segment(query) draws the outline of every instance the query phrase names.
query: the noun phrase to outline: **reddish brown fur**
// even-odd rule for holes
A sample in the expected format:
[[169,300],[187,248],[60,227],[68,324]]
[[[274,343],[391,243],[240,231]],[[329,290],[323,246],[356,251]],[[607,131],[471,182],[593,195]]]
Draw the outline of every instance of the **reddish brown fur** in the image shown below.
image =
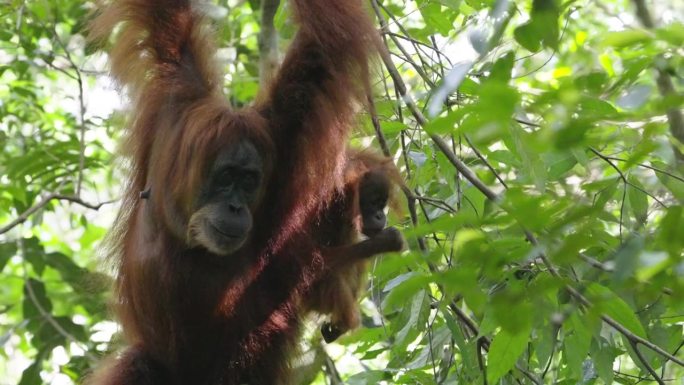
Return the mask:
[[[321,223],[312,229],[312,237],[327,248],[351,245],[358,242],[362,234],[359,188],[361,179],[369,172],[378,172],[389,181],[390,203],[394,195],[392,186],[400,186],[402,182],[401,175],[391,159],[371,151],[362,151],[350,150],[345,168],[344,187],[343,193],[337,195],[330,207],[322,215]],[[307,299],[306,309],[331,316],[331,324],[342,333],[357,328],[361,322],[358,307],[358,299],[364,287],[368,261],[364,258],[360,259],[352,254],[347,254],[346,259],[353,262],[347,266],[331,270],[316,283]]]
[[[368,84],[368,59],[379,39],[359,0],[291,0],[300,28],[276,77],[253,108],[233,112],[221,92],[222,78],[211,56],[215,52],[207,24],[188,0],[111,0],[91,24],[91,39],[105,43],[117,29],[110,51],[111,74],[127,92],[133,107],[130,117],[127,147],[130,151],[131,175],[110,245],[118,270],[116,311],[130,346],[91,377],[90,384],[275,384],[287,382],[287,356],[298,334],[300,300],[328,263],[304,232],[318,211],[327,206],[342,177],[345,142],[354,112]],[[220,258],[202,249],[186,247],[185,232],[192,206],[209,164],[218,150],[241,139],[250,139],[267,161],[264,194],[252,208],[255,230],[244,246],[231,255]],[[139,192],[150,188],[148,200],[138,200]]]

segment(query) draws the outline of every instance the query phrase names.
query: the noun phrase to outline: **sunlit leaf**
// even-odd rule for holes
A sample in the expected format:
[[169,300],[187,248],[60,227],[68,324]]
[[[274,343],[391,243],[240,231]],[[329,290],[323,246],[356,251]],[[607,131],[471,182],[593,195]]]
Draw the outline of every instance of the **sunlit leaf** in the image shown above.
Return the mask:
[[653,38],[653,36],[649,31],[634,29],[628,30],[614,32],[610,32],[604,35],[602,42],[602,44],[619,48],[630,46],[635,44],[647,42]]

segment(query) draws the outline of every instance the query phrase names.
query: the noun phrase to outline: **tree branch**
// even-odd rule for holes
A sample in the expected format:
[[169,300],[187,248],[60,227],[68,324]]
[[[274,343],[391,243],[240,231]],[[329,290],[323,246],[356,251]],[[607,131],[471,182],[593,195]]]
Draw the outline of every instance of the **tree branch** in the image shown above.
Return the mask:
[[630,340],[630,344],[638,358],[656,382],[660,385],[666,385],[662,378],[659,377],[653,368],[648,361],[639,350],[638,346],[635,342]]
[[274,25],[274,18],[280,4],[280,0],[262,0],[261,7],[261,29],[258,38],[258,44],[260,57],[259,68],[260,84],[268,84],[274,75],[279,63],[279,57],[278,44],[279,38],[278,33]]
[[25,211],[15,219],[4,226],[0,228],[0,234],[4,234],[20,224],[25,222],[32,215],[44,207],[53,200],[62,200],[71,202],[93,210],[98,210],[104,205],[115,202],[117,200],[106,201],[95,204],[89,203],[84,201],[80,198],[75,196],[65,195],[57,193],[50,193],[36,204]]
[[383,153],[386,157],[391,157],[391,153],[385,137],[381,129],[379,118],[378,118],[374,100],[370,90],[367,90],[367,99],[368,109],[373,127],[381,149]]
[[[681,111],[677,106],[667,109],[666,114],[672,136],[681,144],[684,145],[684,118]],[[676,94],[675,88],[669,75],[664,69],[656,67],[657,74],[656,78],[656,82],[660,92],[663,97],[667,97]],[[633,0],[636,7],[636,13],[637,17],[643,26],[648,29],[655,29],[655,24],[652,18],[649,10],[644,0]],[[675,146],[673,146],[674,151],[677,158],[680,163],[684,163],[684,154]]]
[[338,371],[333,360],[327,353],[323,347],[320,348],[323,350],[324,358],[324,371],[330,380],[330,385],[342,385],[343,383]]

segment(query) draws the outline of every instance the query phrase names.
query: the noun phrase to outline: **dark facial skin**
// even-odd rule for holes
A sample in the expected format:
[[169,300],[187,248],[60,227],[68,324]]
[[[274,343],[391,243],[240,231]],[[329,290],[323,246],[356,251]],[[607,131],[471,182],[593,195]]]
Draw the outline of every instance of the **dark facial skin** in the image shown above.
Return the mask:
[[227,255],[235,251],[245,243],[252,226],[252,214],[249,209],[259,195],[262,186],[263,172],[263,164],[262,159],[255,147],[249,141],[243,140],[219,153],[214,161],[205,184],[202,188],[196,205],[197,209],[190,219],[188,237],[192,245],[199,245],[218,255]]
[[384,210],[387,205],[391,183],[385,175],[385,174],[379,171],[369,171],[363,177],[359,185],[359,201],[363,224],[362,233],[367,236],[371,237],[377,234],[386,227],[386,216]]

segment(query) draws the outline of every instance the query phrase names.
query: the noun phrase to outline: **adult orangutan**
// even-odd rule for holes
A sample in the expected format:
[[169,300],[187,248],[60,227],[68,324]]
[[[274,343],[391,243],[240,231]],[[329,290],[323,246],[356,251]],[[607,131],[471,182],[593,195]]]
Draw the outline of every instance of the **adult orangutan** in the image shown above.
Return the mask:
[[[335,195],[331,204],[321,216],[320,221],[311,231],[317,241],[328,250],[334,250],[358,243],[363,235],[372,238],[384,230],[387,222],[384,210],[390,201],[394,186],[399,186],[403,183],[399,171],[390,159],[373,152],[367,151],[349,151],[344,176],[344,189]],[[330,315],[330,322],[325,322],[320,329],[325,342],[331,342],[347,331],[358,327],[360,323],[358,300],[364,285],[367,272],[367,260],[348,253],[344,258],[351,262],[345,267],[332,270],[317,281],[307,298],[306,306],[308,310]],[[397,241],[392,251],[398,251],[402,247],[401,238],[397,237]]]
[[92,384],[279,384],[288,382],[288,358],[298,334],[301,299],[320,275],[350,263],[349,254],[361,259],[392,248],[399,236],[396,230],[380,232],[376,237],[324,256],[319,246],[304,233],[329,202],[342,177],[345,141],[356,108],[368,84],[368,59],[379,40],[360,0],[290,0],[299,29],[278,73],[254,106],[235,112],[222,95],[222,76],[214,63],[210,29],[195,4],[188,0],[113,0],[101,9],[91,26],[91,38],[102,43],[113,40],[109,51],[112,75],[127,93],[132,105],[128,131],[131,174],[110,247],[117,266],[116,310],[129,346],[89,378]]

